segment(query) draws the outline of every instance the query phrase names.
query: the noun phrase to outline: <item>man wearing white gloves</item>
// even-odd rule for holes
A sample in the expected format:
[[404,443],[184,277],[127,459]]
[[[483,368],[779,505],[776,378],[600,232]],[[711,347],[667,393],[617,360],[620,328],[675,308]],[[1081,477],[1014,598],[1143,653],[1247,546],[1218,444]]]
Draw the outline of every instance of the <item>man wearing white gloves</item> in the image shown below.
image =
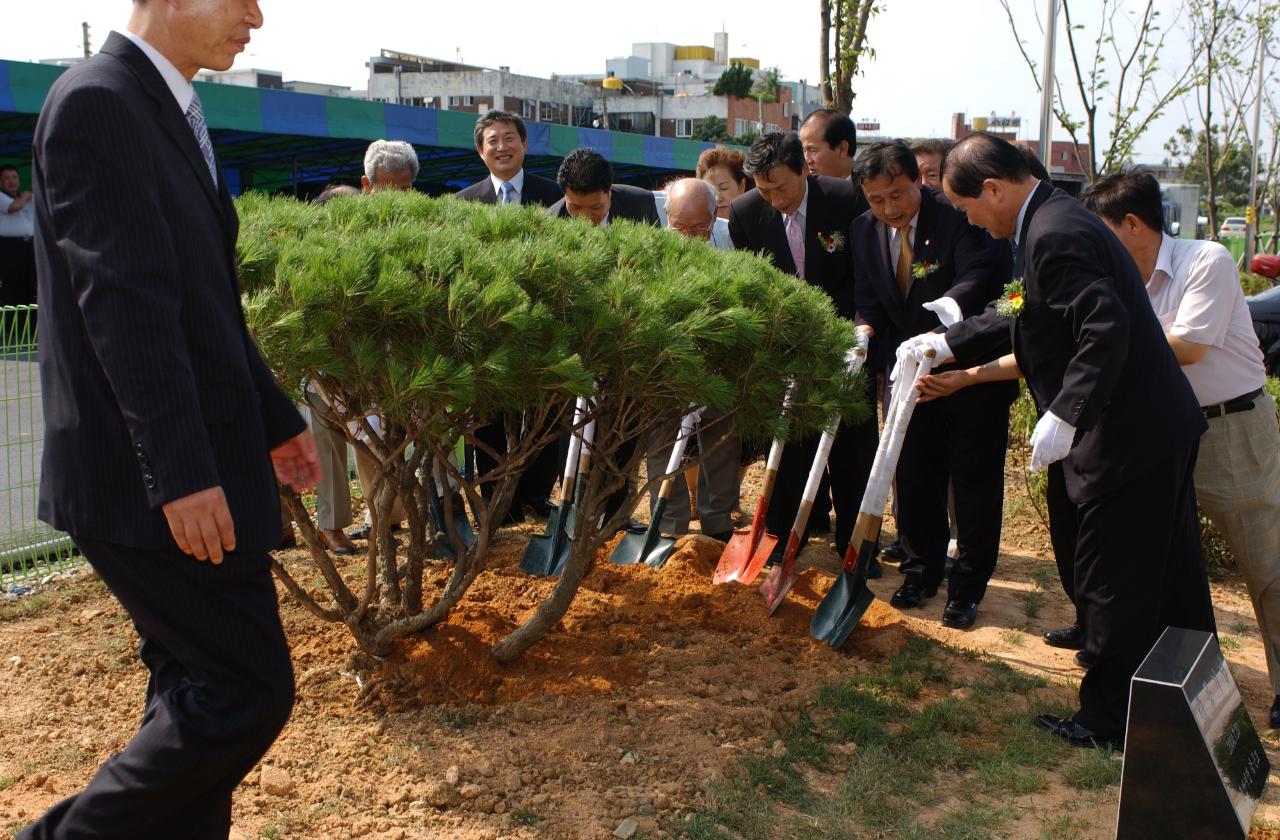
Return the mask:
[[1214,622],[1200,545],[1192,479],[1199,439],[1206,427],[1204,415],[1163,334],[1148,299],[1138,268],[1106,225],[1067,194],[1031,177],[1026,160],[1011,143],[981,132],[961,140],[944,161],[943,182],[947,197],[974,223],[1014,245],[1014,279],[985,312],[948,328],[944,334],[918,336],[904,343],[899,354],[922,358],[925,347],[937,352],[936,364],[956,359],[966,365],[992,360],[1012,350],[1041,414],[1033,435],[1033,467],[1040,469],[1062,460],[1067,494],[1076,511],[1075,596],[1093,663],[1080,685],[1080,709],[1069,718],[1039,715],[1037,725],[1077,746],[1122,745],[1127,717],[1129,679],[1166,626],[1213,631]]
[[[884,371],[902,338],[979,313],[1009,281],[1008,249],[995,250],[993,242],[938,192],[920,185],[917,158],[908,145],[901,140],[873,143],[859,154],[853,171],[871,207],[851,224],[858,330],[872,336],[869,368]],[[900,608],[922,607],[944,582],[948,544],[948,487],[954,483],[958,554],[947,582],[942,624],[962,630],[972,626],[997,560],[1002,519],[1005,451],[1009,408],[1019,391],[1015,382],[988,383],[917,407],[905,436],[896,473],[897,524],[906,576],[890,603]]]

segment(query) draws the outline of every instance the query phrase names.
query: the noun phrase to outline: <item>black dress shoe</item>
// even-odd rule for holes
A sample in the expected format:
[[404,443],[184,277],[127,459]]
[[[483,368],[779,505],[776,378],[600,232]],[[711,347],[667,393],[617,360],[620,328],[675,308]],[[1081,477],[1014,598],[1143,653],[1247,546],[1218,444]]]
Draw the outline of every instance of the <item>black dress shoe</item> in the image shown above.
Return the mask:
[[881,551],[882,556],[886,559],[900,562],[906,559],[906,554],[901,545],[900,541],[896,539]]
[[883,575],[883,567],[876,557],[872,557],[869,562],[867,572],[868,579],[880,579]]
[[1035,725],[1066,741],[1074,746],[1085,748],[1104,748],[1109,747],[1119,751],[1123,750],[1123,736],[1110,736],[1095,732],[1081,725],[1070,718],[1065,719],[1042,713],[1035,720]]
[[1280,728],[1280,695],[1276,695],[1270,710],[1269,722],[1270,728],[1275,729]]
[[890,602],[892,606],[900,608],[916,608],[921,606],[925,600],[936,595],[937,587],[926,587],[916,581],[910,580],[900,587],[893,595]]
[[1079,650],[1075,655],[1074,660],[1078,667],[1088,670],[1096,661],[1095,657],[1084,650]]
[[1047,645],[1060,648],[1080,650],[1084,647],[1083,636],[1078,625],[1074,624],[1070,626],[1048,631],[1042,635],[1043,640]]
[[525,506],[529,507],[538,518],[545,519],[549,518],[552,512],[558,508],[549,499],[543,498],[536,498],[531,501],[525,502]]
[[944,609],[941,622],[944,626],[957,629],[968,629],[973,626],[976,620],[977,603],[965,602],[954,600],[949,600]]
[[[367,540],[371,532],[371,525],[367,523],[355,531],[347,532],[347,537],[354,540]],[[390,531],[393,533],[398,532],[402,529],[402,525],[398,523],[391,526]]]

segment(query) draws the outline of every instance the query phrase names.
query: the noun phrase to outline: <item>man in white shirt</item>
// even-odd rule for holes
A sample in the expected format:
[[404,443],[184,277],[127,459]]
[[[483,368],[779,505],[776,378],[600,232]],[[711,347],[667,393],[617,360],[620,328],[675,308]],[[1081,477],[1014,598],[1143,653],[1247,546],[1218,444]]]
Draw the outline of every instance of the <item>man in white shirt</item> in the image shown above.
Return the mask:
[[0,301],[5,305],[35,304],[36,276],[33,243],[35,209],[30,191],[22,191],[20,176],[16,166],[0,165]]
[[[689,482],[696,484],[696,507],[702,533],[727,543],[733,531],[732,512],[738,501],[740,489],[739,468],[741,444],[731,424],[721,415],[708,411],[703,414],[695,440],[702,456],[700,465],[675,473],[673,491],[674,502],[667,510],[660,527],[664,533],[683,534],[688,532],[692,510],[682,500],[689,495]],[[716,217],[716,191],[708,182],[694,178],[684,178],[671,183],[665,192],[665,214],[668,229],[687,237],[707,241],[714,247],[726,249],[733,247],[730,242],[719,246],[715,241],[715,226],[723,220]],[[648,476],[664,473],[672,446],[672,439],[656,441],[647,455]],[[651,505],[656,505],[656,493],[652,495]]]
[[1262,354],[1245,304],[1235,263],[1227,249],[1215,242],[1174,239],[1163,233],[1163,211],[1159,185],[1151,173],[1138,169],[1100,179],[1082,196],[1084,203],[1110,226],[1140,268],[1156,315],[1205,413],[1209,428],[1202,437],[1194,477],[1198,505],[1225,536],[1245,580],[1261,631],[1275,700],[1270,711],[1270,726],[1280,728],[1280,438],[1274,401],[1264,388],[1266,378]]

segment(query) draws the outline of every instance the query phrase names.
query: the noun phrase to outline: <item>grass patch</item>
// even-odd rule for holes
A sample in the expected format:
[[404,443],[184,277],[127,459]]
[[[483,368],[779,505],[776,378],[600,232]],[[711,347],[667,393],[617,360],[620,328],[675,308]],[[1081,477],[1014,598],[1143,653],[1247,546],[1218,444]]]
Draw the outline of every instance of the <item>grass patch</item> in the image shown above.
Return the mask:
[[276,823],[268,823],[258,830],[258,836],[267,840],[279,840],[285,836],[285,831],[283,827]]
[[1241,643],[1239,639],[1233,636],[1223,634],[1219,636],[1219,645],[1222,650],[1227,651],[1236,651],[1241,647]]
[[1067,769],[1063,775],[1067,783],[1078,790],[1093,791],[1100,790],[1120,783],[1122,767],[1119,754],[1111,748],[1081,750],[1083,754],[1080,761]]
[[532,810],[523,808],[516,808],[510,812],[511,820],[517,824],[523,826],[534,826],[543,820],[543,816]]
[[45,593],[38,593],[22,597],[17,600],[0,606],[0,621],[6,621],[17,620],[29,617],[52,606],[54,602],[51,596]]
[[[1049,773],[1064,768],[1077,754],[1070,746],[1033,727],[1034,714],[1046,704],[1035,692],[1046,681],[977,655],[952,650],[923,637],[912,637],[904,650],[868,673],[830,684],[786,736],[787,755],[749,757],[709,792],[707,804],[672,829],[672,834],[699,840],[802,840],[830,840],[868,836],[965,840],[997,836],[1014,821],[1014,797],[1031,796],[1049,787]],[[919,814],[941,803],[937,792],[953,782],[964,786],[966,800],[922,821]],[[1104,785],[1109,766],[1074,766],[1086,783]],[[834,789],[816,790],[809,782],[814,773],[838,779]]]
[[1000,639],[1006,644],[1013,647],[1021,647],[1024,643],[1026,639],[1026,634],[1020,630],[1012,629],[1007,629],[1000,632]]
[[15,785],[18,781],[20,777],[15,774],[10,774],[8,775],[0,776],[0,791],[5,790]]
[[1039,617],[1044,599],[1044,591],[1040,590],[1033,590],[1022,594],[1025,615],[1029,621],[1034,621]]

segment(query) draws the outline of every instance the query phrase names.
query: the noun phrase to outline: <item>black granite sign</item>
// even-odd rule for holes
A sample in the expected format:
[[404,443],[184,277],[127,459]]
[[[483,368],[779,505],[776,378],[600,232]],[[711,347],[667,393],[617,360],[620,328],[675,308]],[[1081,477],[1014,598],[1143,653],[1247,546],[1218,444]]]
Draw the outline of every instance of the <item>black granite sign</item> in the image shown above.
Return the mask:
[[1269,773],[1269,762],[1215,638],[1206,632],[1167,628],[1132,678],[1117,832],[1118,840],[1149,838],[1189,840],[1245,837]]

